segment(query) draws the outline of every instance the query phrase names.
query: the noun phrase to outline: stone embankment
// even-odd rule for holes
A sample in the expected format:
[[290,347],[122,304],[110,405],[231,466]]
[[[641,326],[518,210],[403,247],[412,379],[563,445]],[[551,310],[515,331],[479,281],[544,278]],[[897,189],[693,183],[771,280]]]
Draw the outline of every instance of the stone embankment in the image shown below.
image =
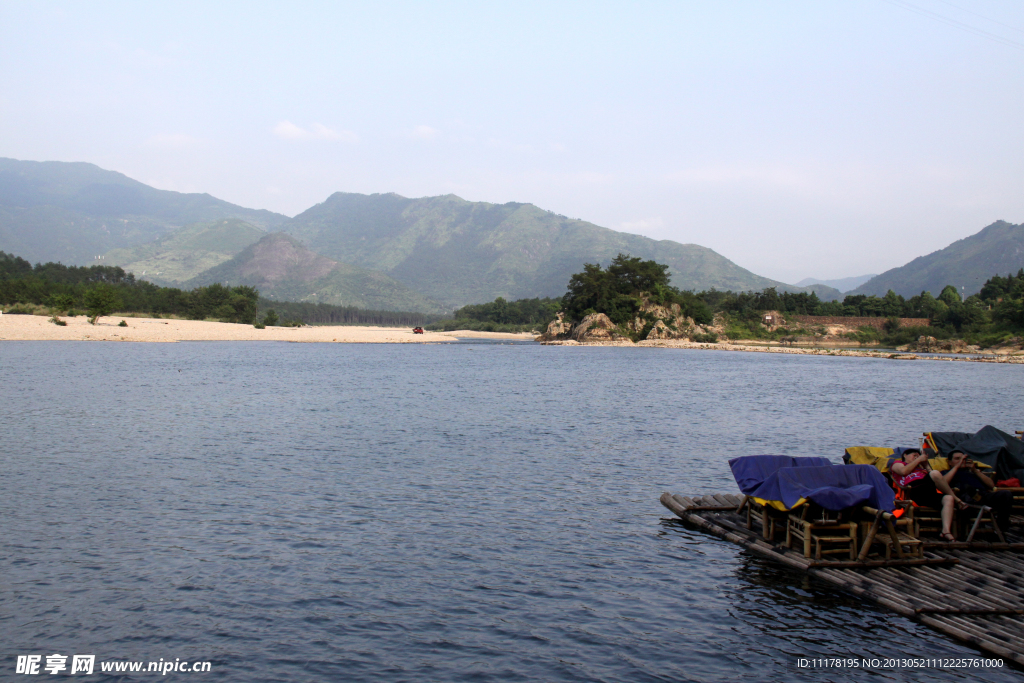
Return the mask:
[[[846,328],[855,330],[861,327],[871,327],[883,331],[888,319],[883,317],[852,317],[830,316],[818,316],[787,314],[785,318],[809,326],[842,326]],[[930,320],[926,318],[899,318],[901,327],[930,327]]]

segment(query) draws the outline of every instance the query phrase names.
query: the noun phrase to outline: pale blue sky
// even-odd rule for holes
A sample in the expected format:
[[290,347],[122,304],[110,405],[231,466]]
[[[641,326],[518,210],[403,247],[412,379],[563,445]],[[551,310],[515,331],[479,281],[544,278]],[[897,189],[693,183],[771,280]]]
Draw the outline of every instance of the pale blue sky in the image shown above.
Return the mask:
[[409,197],[453,193],[475,201],[521,201],[628,232],[708,246],[754,272],[790,282],[880,272],[976,232],[997,218],[1024,223],[1024,2],[988,0],[863,0],[855,2],[303,3],[49,3],[0,1],[0,156],[40,160],[89,161],[163,189],[206,192],[239,204],[293,215],[337,192],[397,192]]

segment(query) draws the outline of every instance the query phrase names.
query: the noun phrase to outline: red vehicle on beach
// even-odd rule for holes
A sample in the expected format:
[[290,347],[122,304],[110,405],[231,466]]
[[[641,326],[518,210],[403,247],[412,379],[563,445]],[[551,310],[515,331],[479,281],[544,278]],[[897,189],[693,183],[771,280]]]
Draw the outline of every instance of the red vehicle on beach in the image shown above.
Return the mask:
[[422,327],[416,327],[414,328],[413,329],[413,333],[416,334],[424,334],[424,331]]

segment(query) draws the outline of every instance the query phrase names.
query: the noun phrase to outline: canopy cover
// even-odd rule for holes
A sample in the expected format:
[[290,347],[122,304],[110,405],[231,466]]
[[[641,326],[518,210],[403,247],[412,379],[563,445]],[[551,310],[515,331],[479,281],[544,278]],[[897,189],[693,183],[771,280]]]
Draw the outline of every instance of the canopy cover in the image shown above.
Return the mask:
[[893,448],[881,447],[862,447],[849,447],[845,449],[843,460],[845,464],[858,464],[871,465],[875,467],[880,471],[884,473],[888,471],[895,453]]
[[779,469],[769,477],[750,496],[781,509],[792,509],[809,500],[828,510],[837,511],[859,505],[867,505],[890,513],[894,508],[894,492],[878,469],[871,465],[846,465],[842,466],[792,467]]
[[986,426],[974,434],[951,432],[930,432],[929,437],[941,455],[948,456],[952,450],[960,450],[978,462],[994,468],[1001,479],[1015,477],[1024,481],[1024,442],[992,426]]
[[729,464],[739,489],[746,495],[750,495],[771,475],[783,468],[832,466],[831,460],[824,457],[798,457],[778,455],[752,455],[730,459]]

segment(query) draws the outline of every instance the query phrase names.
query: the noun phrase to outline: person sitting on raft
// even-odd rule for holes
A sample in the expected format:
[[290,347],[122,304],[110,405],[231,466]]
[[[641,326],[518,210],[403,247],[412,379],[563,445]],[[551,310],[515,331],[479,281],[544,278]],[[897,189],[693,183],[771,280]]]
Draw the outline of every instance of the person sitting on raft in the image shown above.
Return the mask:
[[966,509],[967,505],[958,498],[941,472],[929,468],[927,456],[916,448],[903,450],[902,456],[891,465],[893,479],[897,486],[905,492],[906,498],[919,505],[930,507],[941,511],[942,529],[941,537],[946,541],[952,542],[956,540],[951,531],[954,504],[960,509]]
[[951,468],[943,473],[943,477],[959,494],[965,500],[973,504],[991,507],[1001,530],[1008,530],[1014,499],[1011,491],[996,491],[995,481],[978,469],[976,462],[969,458],[961,451],[954,450],[950,454],[949,461]]

